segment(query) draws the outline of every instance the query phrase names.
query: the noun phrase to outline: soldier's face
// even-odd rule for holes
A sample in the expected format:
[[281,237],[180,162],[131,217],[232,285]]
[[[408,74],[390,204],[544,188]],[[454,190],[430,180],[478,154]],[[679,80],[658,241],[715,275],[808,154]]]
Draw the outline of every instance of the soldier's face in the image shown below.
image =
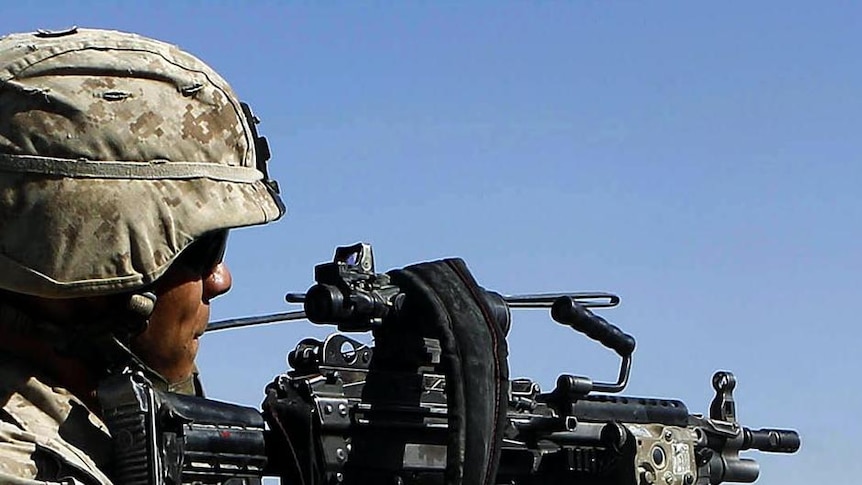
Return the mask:
[[146,363],[172,383],[182,382],[192,374],[199,344],[199,338],[205,331],[210,315],[210,300],[228,291],[231,286],[231,275],[224,262],[218,262],[210,269],[202,273],[180,265],[174,265],[163,277],[158,280],[154,289],[157,297],[155,308],[150,318],[148,328],[134,339],[132,346],[134,352]]

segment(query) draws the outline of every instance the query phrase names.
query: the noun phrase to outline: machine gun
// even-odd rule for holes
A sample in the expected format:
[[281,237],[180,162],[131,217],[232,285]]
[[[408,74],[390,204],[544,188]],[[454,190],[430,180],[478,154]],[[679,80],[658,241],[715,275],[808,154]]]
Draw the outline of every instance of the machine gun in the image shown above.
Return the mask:
[[[377,342],[375,349],[339,332],[323,340],[305,339],[288,355],[292,370],[277,377],[268,389],[271,396],[306,406],[302,413],[292,412],[280,422],[287,434],[301,437],[289,450],[293,471],[274,465],[270,469],[299,483],[400,484],[444,483],[448,418],[445,373],[440,366],[440,341],[431,336],[395,330],[397,338],[387,337],[406,297],[386,274],[375,273],[371,245],[361,244],[336,249],[334,261],[314,267],[316,284],[303,294],[287,294],[287,302],[302,303],[305,311],[217,322],[210,328],[219,329],[304,317],[314,323],[336,325],[341,332],[373,332]],[[691,414],[682,401],[618,395],[628,382],[636,340],[594,313],[593,309],[615,307],[621,299],[612,293],[569,293],[509,296],[487,291],[484,295],[501,326],[508,332],[510,308],[549,308],[552,319],[596,340],[617,353],[622,360],[616,383],[593,382],[589,377],[560,374],[554,389],[546,393],[531,379],[511,380],[500,463],[494,484],[634,484],[695,485],[756,481],[760,469],[755,460],[738,456],[744,449],[791,454],[799,449],[801,439],[795,430],[753,429],[738,424],[733,393],[737,380],[731,372],[719,371],[711,378],[715,394],[707,415]],[[376,360],[398,363],[398,367],[374,365]]]
[[[279,476],[285,484],[320,485],[421,485],[462,483],[447,475],[452,414],[440,339],[397,319],[405,304],[405,296],[386,274],[376,273],[370,244],[338,248],[333,261],[315,267],[316,284],[303,294],[287,294],[287,301],[304,304],[304,310],[210,323],[208,331],[305,318],[315,323],[336,325],[341,332],[372,332],[377,343],[374,348],[340,332],[321,340],[305,338],[287,356],[291,369],[267,385],[263,416],[272,428],[266,431],[258,410],[196,397],[179,396],[154,389],[142,375],[131,372],[110,377],[100,387],[99,395],[114,444],[117,483],[259,485],[263,476]],[[737,381],[731,372],[717,372],[711,379],[715,394],[707,416],[690,413],[682,401],[618,395],[628,382],[636,340],[592,311],[619,305],[619,296],[600,292],[506,296],[482,290],[496,322],[507,333],[511,308],[549,308],[552,318],[602,343],[621,357],[616,383],[595,382],[586,377],[563,374],[549,393],[529,378],[509,381],[499,464],[488,483],[520,485],[548,484],[695,485],[756,481],[760,470],[756,461],[738,456],[744,449],[793,454],[800,447],[800,436],[793,430],[747,428],[737,422],[733,391]]]

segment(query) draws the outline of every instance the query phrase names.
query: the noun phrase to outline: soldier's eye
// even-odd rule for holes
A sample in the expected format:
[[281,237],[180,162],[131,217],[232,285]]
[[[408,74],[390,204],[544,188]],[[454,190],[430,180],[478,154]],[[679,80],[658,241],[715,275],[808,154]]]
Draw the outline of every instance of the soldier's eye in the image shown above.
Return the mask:
[[219,263],[223,261],[226,249],[228,230],[219,230],[201,236],[185,249],[183,251],[177,260],[177,264],[180,264],[195,274],[206,275]]

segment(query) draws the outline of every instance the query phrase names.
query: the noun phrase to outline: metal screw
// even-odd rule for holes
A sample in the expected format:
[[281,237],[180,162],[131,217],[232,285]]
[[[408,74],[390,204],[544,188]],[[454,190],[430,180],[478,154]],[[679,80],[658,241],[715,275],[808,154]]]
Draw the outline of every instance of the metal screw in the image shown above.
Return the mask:
[[326,405],[325,403],[324,410],[325,414],[330,414],[332,413],[334,408],[333,407],[331,404],[327,403]]
[[337,449],[336,450],[336,458],[341,462],[345,461],[347,457],[347,455],[344,449],[340,448],[339,448]]
[[343,473],[339,472],[336,472],[335,476],[335,480],[339,483],[341,483],[344,481],[344,477]]
[[664,481],[669,485],[673,483],[674,479],[674,477],[672,473],[668,472],[664,474]]
[[641,481],[642,483],[651,484],[655,483],[655,477],[654,473],[648,470],[642,469],[641,470]]
[[666,441],[672,441],[673,437],[673,434],[671,430],[665,430],[663,436]]
[[687,485],[692,485],[694,482],[694,478],[692,474],[690,473],[686,473],[684,477],[684,484]]
[[338,406],[338,411],[341,416],[347,416],[348,412],[348,410],[347,406],[343,403],[339,403]]

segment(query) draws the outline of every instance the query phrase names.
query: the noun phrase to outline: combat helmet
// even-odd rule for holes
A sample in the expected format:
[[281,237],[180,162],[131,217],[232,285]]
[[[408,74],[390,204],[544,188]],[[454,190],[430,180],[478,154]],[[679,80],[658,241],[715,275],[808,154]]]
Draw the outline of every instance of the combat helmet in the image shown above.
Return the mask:
[[169,44],[137,35],[105,30],[71,29],[67,31],[14,34],[0,38],[0,290],[51,298],[64,298],[124,292],[142,288],[158,279],[185,248],[203,235],[230,228],[261,224],[277,219],[285,213],[274,181],[269,179],[265,163],[270,156],[264,140],[257,135],[254,117],[219,74],[195,57]]

